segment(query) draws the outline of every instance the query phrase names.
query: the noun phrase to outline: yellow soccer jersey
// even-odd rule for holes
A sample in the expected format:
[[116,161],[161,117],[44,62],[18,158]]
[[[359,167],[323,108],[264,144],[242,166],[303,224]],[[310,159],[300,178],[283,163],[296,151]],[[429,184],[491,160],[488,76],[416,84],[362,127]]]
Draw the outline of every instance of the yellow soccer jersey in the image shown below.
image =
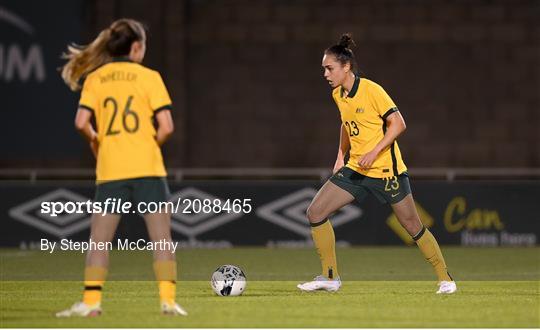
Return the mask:
[[79,107],[92,111],[95,117],[98,132],[99,148],[97,159],[96,174],[97,182],[152,176],[164,177],[166,173],[160,148],[155,139],[156,130],[153,125],[153,116],[159,111],[166,109],[171,109],[171,101],[163,81],[159,73],[126,59],[116,59],[112,62],[104,65],[88,75],[83,86],[79,103]]
[[366,176],[377,178],[396,176],[407,170],[401,156],[400,150],[396,141],[380,153],[369,170],[361,170],[357,162],[362,156],[370,151],[383,139],[386,128],[386,117],[397,110],[397,107],[382,87],[370,80],[356,76],[351,90],[347,96],[341,86],[333,89],[333,97],[339,109],[342,122],[347,131],[350,142],[349,160],[346,166]]

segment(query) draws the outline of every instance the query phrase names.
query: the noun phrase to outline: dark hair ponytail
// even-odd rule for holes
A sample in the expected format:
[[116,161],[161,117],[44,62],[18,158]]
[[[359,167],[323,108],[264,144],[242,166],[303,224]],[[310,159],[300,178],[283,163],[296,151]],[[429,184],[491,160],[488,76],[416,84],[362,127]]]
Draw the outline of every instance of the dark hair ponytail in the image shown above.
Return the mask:
[[352,38],[352,34],[348,33],[344,33],[341,37],[338,43],[326,49],[324,53],[328,55],[334,55],[337,61],[343,65],[349,63],[351,66],[351,70],[356,73],[357,66],[354,54],[351,48],[352,47],[356,46]]
[[342,35],[339,42],[338,41],[338,45],[348,49],[352,48],[349,46],[356,46],[353,39],[352,40],[352,36],[350,33],[346,33]]

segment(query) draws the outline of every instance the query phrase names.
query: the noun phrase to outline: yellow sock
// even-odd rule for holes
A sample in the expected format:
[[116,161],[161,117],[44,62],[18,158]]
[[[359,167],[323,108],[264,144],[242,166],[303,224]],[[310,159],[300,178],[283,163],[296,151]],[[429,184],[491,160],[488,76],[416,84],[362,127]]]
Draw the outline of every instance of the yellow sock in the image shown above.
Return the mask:
[[428,262],[431,263],[437,276],[439,281],[453,281],[447,270],[447,267],[441,251],[437,242],[435,238],[427,228],[423,227],[419,233],[413,237],[422,253]]
[[327,219],[326,219],[318,223],[312,223],[311,226],[312,237],[321,261],[322,271],[322,275],[330,279],[336,278],[339,276],[337,268],[335,249],[335,236],[331,222]]
[[91,306],[96,304],[101,303],[102,297],[102,288],[104,284],[107,274],[107,268],[103,267],[89,266],[85,268],[84,285],[83,302],[87,305]]
[[166,303],[170,305],[174,304],[175,300],[176,292],[177,265],[175,260],[159,260],[154,262],[154,271],[158,282],[160,299],[161,303]]

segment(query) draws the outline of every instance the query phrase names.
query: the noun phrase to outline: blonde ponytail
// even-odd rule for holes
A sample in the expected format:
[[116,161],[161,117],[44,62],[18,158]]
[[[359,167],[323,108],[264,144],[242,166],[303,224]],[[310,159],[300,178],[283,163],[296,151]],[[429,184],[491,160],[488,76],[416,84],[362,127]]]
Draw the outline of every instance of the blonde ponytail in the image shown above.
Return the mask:
[[69,60],[63,67],[61,71],[61,75],[66,84],[74,91],[81,89],[80,83],[81,79],[94,70],[103,65],[111,61],[113,57],[124,56],[128,56],[134,41],[146,42],[146,35],[145,28],[143,24],[135,20],[127,18],[123,18],[112,23],[110,27],[102,31],[94,41],[87,46],[69,45],[67,53],[63,54],[62,58]]
[[103,30],[93,42],[85,46],[81,46],[73,44],[68,46],[68,51],[61,56],[69,61],[62,67],[61,75],[66,84],[70,87],[71,90],[76,91],[81,89],[80,82],[81,78],[102,65],[111,61],[111,57],[107,50],[107,44],[111,37],[111,29],[108,28]]

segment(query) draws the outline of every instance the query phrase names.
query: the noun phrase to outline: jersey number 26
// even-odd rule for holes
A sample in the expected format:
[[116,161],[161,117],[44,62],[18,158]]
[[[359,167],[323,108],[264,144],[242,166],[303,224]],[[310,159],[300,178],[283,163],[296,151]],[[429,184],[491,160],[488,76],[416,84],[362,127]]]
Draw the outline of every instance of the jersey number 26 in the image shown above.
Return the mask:
[[[129,96],[125,105],[124,110],[122,113],[122,125],[125,131],[129,133],[134,133],[138,131],[139,125],[139,120],[138,116],[136,112],[130,109],[131,104],[134,96]],[[118,103],[116,99],[112,97],[107,97],[104,101],[103,108],[107,108],[109,104],[112,104],[112,114],[111,119],[108,125],[106,135],[115,135],[120,133],[120,130],[114,130],[113,127],[117,115],[118,109]]]

